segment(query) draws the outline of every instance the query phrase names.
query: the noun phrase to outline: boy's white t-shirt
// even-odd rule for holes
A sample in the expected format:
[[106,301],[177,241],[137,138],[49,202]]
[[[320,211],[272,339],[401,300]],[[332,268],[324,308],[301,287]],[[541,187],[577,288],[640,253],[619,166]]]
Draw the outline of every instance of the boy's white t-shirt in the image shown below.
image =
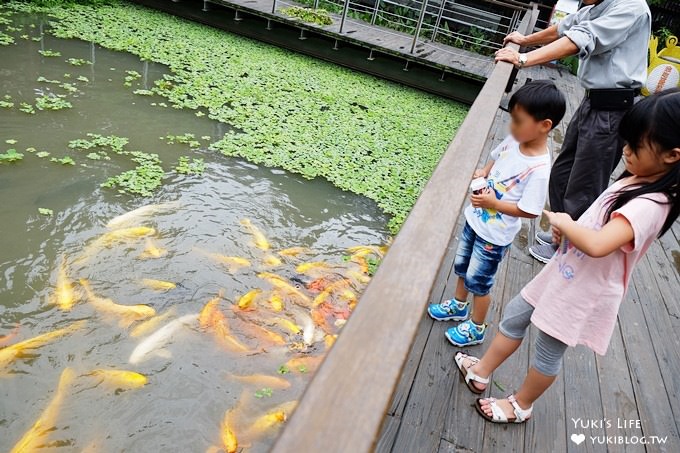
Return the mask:
[[[542,155],[536,156],[528,156],[521,153],[519,143],[510,135],[491,152],[490,158],[495,161],[487,178],[488,187],[494,190],[497,198],[506,202],[517,203],[518,208],[527,213],[537,215],[541,214],[545,204],[550,173],[551,159],[549,151]],[[521,218],[503,214],[495,210],[482,208],[475,208],[470,204],[465,210],[465,218],[476,234],[486,241],[499,246],[509,245],[521,228]]]

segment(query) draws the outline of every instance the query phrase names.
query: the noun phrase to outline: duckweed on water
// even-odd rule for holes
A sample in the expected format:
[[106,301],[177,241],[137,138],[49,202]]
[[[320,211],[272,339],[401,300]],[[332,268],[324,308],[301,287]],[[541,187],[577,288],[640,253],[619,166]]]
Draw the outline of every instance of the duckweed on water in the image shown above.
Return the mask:
[[7,162],[9,163],[18,161],[22,159],[24,155],[20,153],[18,153],[16,149],[8,149],[5,153],[1,154],[0,155],[0,163],[4,163]]
[[[239,156],[258,164],[285,169],[309,179],[323,177],[338,187],[372,198],[387,213],[393,216],[389,226],[394,232],[400,226],[467,112],[466,108],[456,103],[379,79],[138,6],[114,2],[111,6],[58,5],[44,9],[17,2],[9,2],[9,7],[19,10],[48,12],[54,19],[50,33],[62,38],[75,38],[94,42],[110,49],[129,52],[142,58],[167,65],[171,71],[150,90],[135,90],[136,94],[164,96],[172,106],[206,112],[208,117],[232,126],[233,130],[210,147],[228,156]],[[154,175],[158,169],[152,165],[145,171]]]

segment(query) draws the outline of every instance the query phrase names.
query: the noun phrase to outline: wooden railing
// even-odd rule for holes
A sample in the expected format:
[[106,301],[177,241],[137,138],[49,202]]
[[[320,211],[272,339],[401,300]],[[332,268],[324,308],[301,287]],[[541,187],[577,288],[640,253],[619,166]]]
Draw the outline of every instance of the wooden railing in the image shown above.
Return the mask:
[[[308,452],[323,453],[346,452],[357,453],[371,451],[377,442],[382,422],[415,337],[418,325],[429,300],[440,266],[452,264],[442,262],[465,201],[469,182],[479,160],[513,69],[510,63],[498,63],[470,109],[465,120],[435,170],[341,334],[307,388],[295,412],[272,449],[276,453],[297,453]],[[524,15],[519,30],[523,32],[532,31],[539,12],[534,4]]]

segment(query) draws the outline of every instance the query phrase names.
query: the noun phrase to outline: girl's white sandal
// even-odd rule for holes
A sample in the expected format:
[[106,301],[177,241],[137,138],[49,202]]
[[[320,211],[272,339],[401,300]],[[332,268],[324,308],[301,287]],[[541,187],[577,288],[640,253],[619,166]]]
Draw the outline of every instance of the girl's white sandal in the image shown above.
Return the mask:
[[[486,388],[481,390],[476,387],[472,384],[472,381],[487,385],[489,382],[489,378],[482,378],[469,369],[481,359],[471,356],[464,352],[457,352],[454,357],[457,366],[461,374],[461,375],[470,391],[476,394],[482,394]],[[463,362],[466,358],[473,363],[467,368],[463,368]]]
[[[506,397],[513,407],[515,418],[512,419],[508,419],[503,410],[498,406],[495,398],[485,398],[487,399],[478,398],[475,403],[475,406],[480,415],[488,421],[495,423],[505,424],[510,423],[523,423],[529,419],[532,415],[533,405],[529,408],[525,410],[520,407],[513,394]],[[487,415],[481,408],[482,400],[488,401],[492,411],[492,416]]]

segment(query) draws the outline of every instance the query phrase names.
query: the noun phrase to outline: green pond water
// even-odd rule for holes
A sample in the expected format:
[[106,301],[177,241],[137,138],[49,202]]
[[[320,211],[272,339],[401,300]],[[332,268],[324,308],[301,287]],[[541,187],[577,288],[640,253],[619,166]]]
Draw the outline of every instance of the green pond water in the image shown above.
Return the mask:
[[[9,95],[16,107],[0,109],[0,153],[12,148],[25,156],[18,162],[0,164],[0,336],[17,334],[7,345],[86,320],[84,327],[29,351],[0,367],[0,451],[10,451],[52,403],[62,370],[73,368],[77,377],[63,393],[63,400],[46,433],[35,444],[50,446],[39,451],[206,451],[211,445],[220,446],[220,424],[226,412],[245,401],[232,421],[237,436],[278,405],[298,399],[314,371],[304,367],[279,375],[280,367],[293,358],[325,355],[328,333],[317,325],[311,345],[300,346],[300,337],[268,323],[263,326],[286,339],[285,345],[271,345],[239,326],[279,316],[303,327],[312,310],[284,294],[285,309],[275,313],[265,301],[273,286],[256,275],[263,271],[275,273],[312,300],[327,282],[360,268],[346,259],[348,247],[388,242],[387,217],[369,199],[340,190],[322,179],[307,180],[277,169],[266,168],[207,150],[208,144],[220,139],[231,127],[190,111],[160,107],[163,97],[134,95],[132,90],[148,88],[168,70],[162,65],[142,61],[134,55],[106,50],[92,43],[40,35],[46,19],[21,13],[14,19],[23,29],[12,33],[17,43],[0,48],[0,96]],[[99,186],[107,178],[134,167],[128,157],[109,152],[110,160],[86,158],[92,152],[68,148],[70,140],[86,138],[87,133],[127,137],[126,149],[159,154],[165,174],[162,186],[150,197],[140,198]],[[131,365],[130,354],[147,336],[180,316],[199,313],[221,290],[220,311],[231,324],[233,336],[256,352],[239,354],[226,350],[211,331],[194,322],[178,329],[156,354]],[[87,279],[96,295],[123,305],[146,304],[160,315],[173,311],[146,336],[132,337],[131,332],[140,322],[122,328],[117,317],[92,306],[77,280]],[[135,220],[127,226],[150,226],[157,232],[147,237],[114,240],[103,245],[96,241],[111,231],[106,225],[110,219],[144,205],[173,202],[172,208]],[[130,370],[146,375],[148,384],[132,390],[86,374],[95,369]],[[66,95],[73,108],[29,114],[19,111],[16,105],[50,93]],[[78,299],[70,311],[60,310],[53,302],[61,261]],[[287,380],[291,387],[282,389],[259,383],[251,384],[232,379],[230,375],[264,374]],[[173,171],[181,155],[205,160],[203,175],[183,175]],[[258,288],[264,291],[245,321],[233,306],[245,292]],[[248,451],[267,451],[280,427],[275,426],[247,440]],[[253,246],[253,236],[239,222],[246,217],[266,235],[272,247],[268,253]],[[249,259],[251,266],[232,272],[209,256],[209,252]],[[307,246],[311,252],[297,257],[279,257],[283,264],[269,266],[262,260],[285,248]],[[318,275],[296,272],[297,264],[322,261],[329,263],[331,269],[320,268],[320,287],[306,288]],[[201,145],[194,150],[185,144],[169,144],[158,137],[193,133]],[[165,292],[155,291],[139,283],[143,277],[177,283],[177,287]],[[140,259],[148,241],[167,252],[158,258]],[[77,91],[69,92],[54,83],[37,82],[39,77],[73,84]],[[348,289],[359,295],[366,283],[350,278]],[[136,71],[142,76],[124,87],[126,71]],[[63,165],[49,160],[70,156],[76,165]],[[93,64],[70,65],[67,58],[85,59]],[[43,57],[38,50],[61,52],[59,57]],[[40,215],[39,208],[52,209],[53,215]],[[331,294],[328,304],[342,306]],[[48,157],[37,157],[39,151],[50,152]]]

